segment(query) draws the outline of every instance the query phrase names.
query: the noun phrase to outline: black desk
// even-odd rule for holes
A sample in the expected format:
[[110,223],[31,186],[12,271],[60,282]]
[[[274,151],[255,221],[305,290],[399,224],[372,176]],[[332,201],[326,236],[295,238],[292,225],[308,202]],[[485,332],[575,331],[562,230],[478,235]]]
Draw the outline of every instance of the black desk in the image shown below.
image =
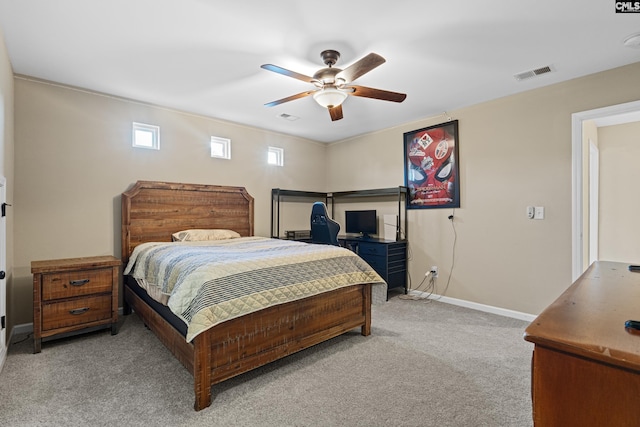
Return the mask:
[[371,266],[386,282],[388,286],[388,290],[399,287],[403,287],[406,295],[407,291],[407,240],[396,241],[373,238],[339,236],[338,238],[340,245],[355,252]]

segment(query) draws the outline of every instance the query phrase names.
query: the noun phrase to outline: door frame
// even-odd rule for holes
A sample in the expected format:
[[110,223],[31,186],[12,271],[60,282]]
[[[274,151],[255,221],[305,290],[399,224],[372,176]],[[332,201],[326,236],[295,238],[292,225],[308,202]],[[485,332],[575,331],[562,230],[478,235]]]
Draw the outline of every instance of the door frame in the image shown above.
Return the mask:
[[[5,277],[0,280],[0,317],[4,317],[4,327],[0,327],[0,372],[1,372],[5,362],[8,350],[7,335],[6,301],[7,296],[6,275],[7,268],[6,263],[6,241],[7,237],[6,232],[6,216],[0,216],[0,271],[5,271]],[[6,203],[6,179],[4,176],[0,176],[0,205]]]
[[626,103],[580,112],[572,114],[572,226],[572,281],[577,280],[584,271],[583,264],[584,247],[583,243],[584,239],[582,233],[584,223],[583,200],[583,158],[589,153],[583,153],[583,121],[592,120],[630,113],[635,113],[640,111],[640,101],[634,101]]
[[589,138],[589,203],[588,208],[589,216],[589,242],[588,253],[589,265],[599,259],[599,170],[599,147]]

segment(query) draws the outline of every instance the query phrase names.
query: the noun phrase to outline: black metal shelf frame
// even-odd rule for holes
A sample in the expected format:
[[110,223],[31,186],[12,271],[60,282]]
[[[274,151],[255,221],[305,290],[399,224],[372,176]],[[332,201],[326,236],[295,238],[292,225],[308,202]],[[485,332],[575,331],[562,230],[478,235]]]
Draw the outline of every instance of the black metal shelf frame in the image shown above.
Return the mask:
[[397,198],[398,208],[398,222],[396,228],[396,240],[403,240],[402,233],[407,237],[407,199],[408,191],[407,187],[401,186],[396,187],[362,190],[331,192],[316,192],[310,191],[288,190],[277,188],[272,189],[271,220],[271,237],[280,238],[280,202],[285,198],[297,198],[323,200],[331,212],[332,217],[334,217],[334,207],[339,199],[375,197],[393,197]]

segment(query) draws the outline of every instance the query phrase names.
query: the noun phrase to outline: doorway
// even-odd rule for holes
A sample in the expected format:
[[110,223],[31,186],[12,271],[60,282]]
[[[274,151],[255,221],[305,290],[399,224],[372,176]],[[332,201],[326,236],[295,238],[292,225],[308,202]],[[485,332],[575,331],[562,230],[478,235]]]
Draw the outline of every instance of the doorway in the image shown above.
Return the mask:
[[[640,121],[640,100],[628,103],[621,104],[572,114],[572,281],[576,281],[586,268],[584,261],[585,251],[592,252],[587,245],[585,249],[585,239],[589,237],[583,235],[585,217],[589,216],[583,205],[584,200],[583,192],[584,186],[583,169],[589,154],[588,150],[583,150],[583,123],[588,120],[607,121],[607,125],[627,123],[634,121]],[[593,256],[589,254],[589,262]],[[591,238],[586,240],[590,242]]]

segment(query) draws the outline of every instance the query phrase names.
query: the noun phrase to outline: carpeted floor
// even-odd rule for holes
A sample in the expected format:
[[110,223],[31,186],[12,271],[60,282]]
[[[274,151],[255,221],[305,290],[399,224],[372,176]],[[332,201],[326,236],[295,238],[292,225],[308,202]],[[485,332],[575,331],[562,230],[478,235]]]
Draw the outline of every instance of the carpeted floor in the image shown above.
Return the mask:
[[531,427],[530,368],[532,345],[522,339],[527,322],[494,315],[437,302],[402,300],[396,296],[383,305],[373,307],[373,328],[371,337],[362,337],[357,330],[213,387],[214,400],[211,407],[199,412],[193,410],[193,379],[135,315],[123,317],[118,335],[103,331],[44,343],[42,353],[33,355],[32,339],[12,344],[3,370],[0,374],[0,426],[60,425],[73,426],[306,426],[439,426]]

